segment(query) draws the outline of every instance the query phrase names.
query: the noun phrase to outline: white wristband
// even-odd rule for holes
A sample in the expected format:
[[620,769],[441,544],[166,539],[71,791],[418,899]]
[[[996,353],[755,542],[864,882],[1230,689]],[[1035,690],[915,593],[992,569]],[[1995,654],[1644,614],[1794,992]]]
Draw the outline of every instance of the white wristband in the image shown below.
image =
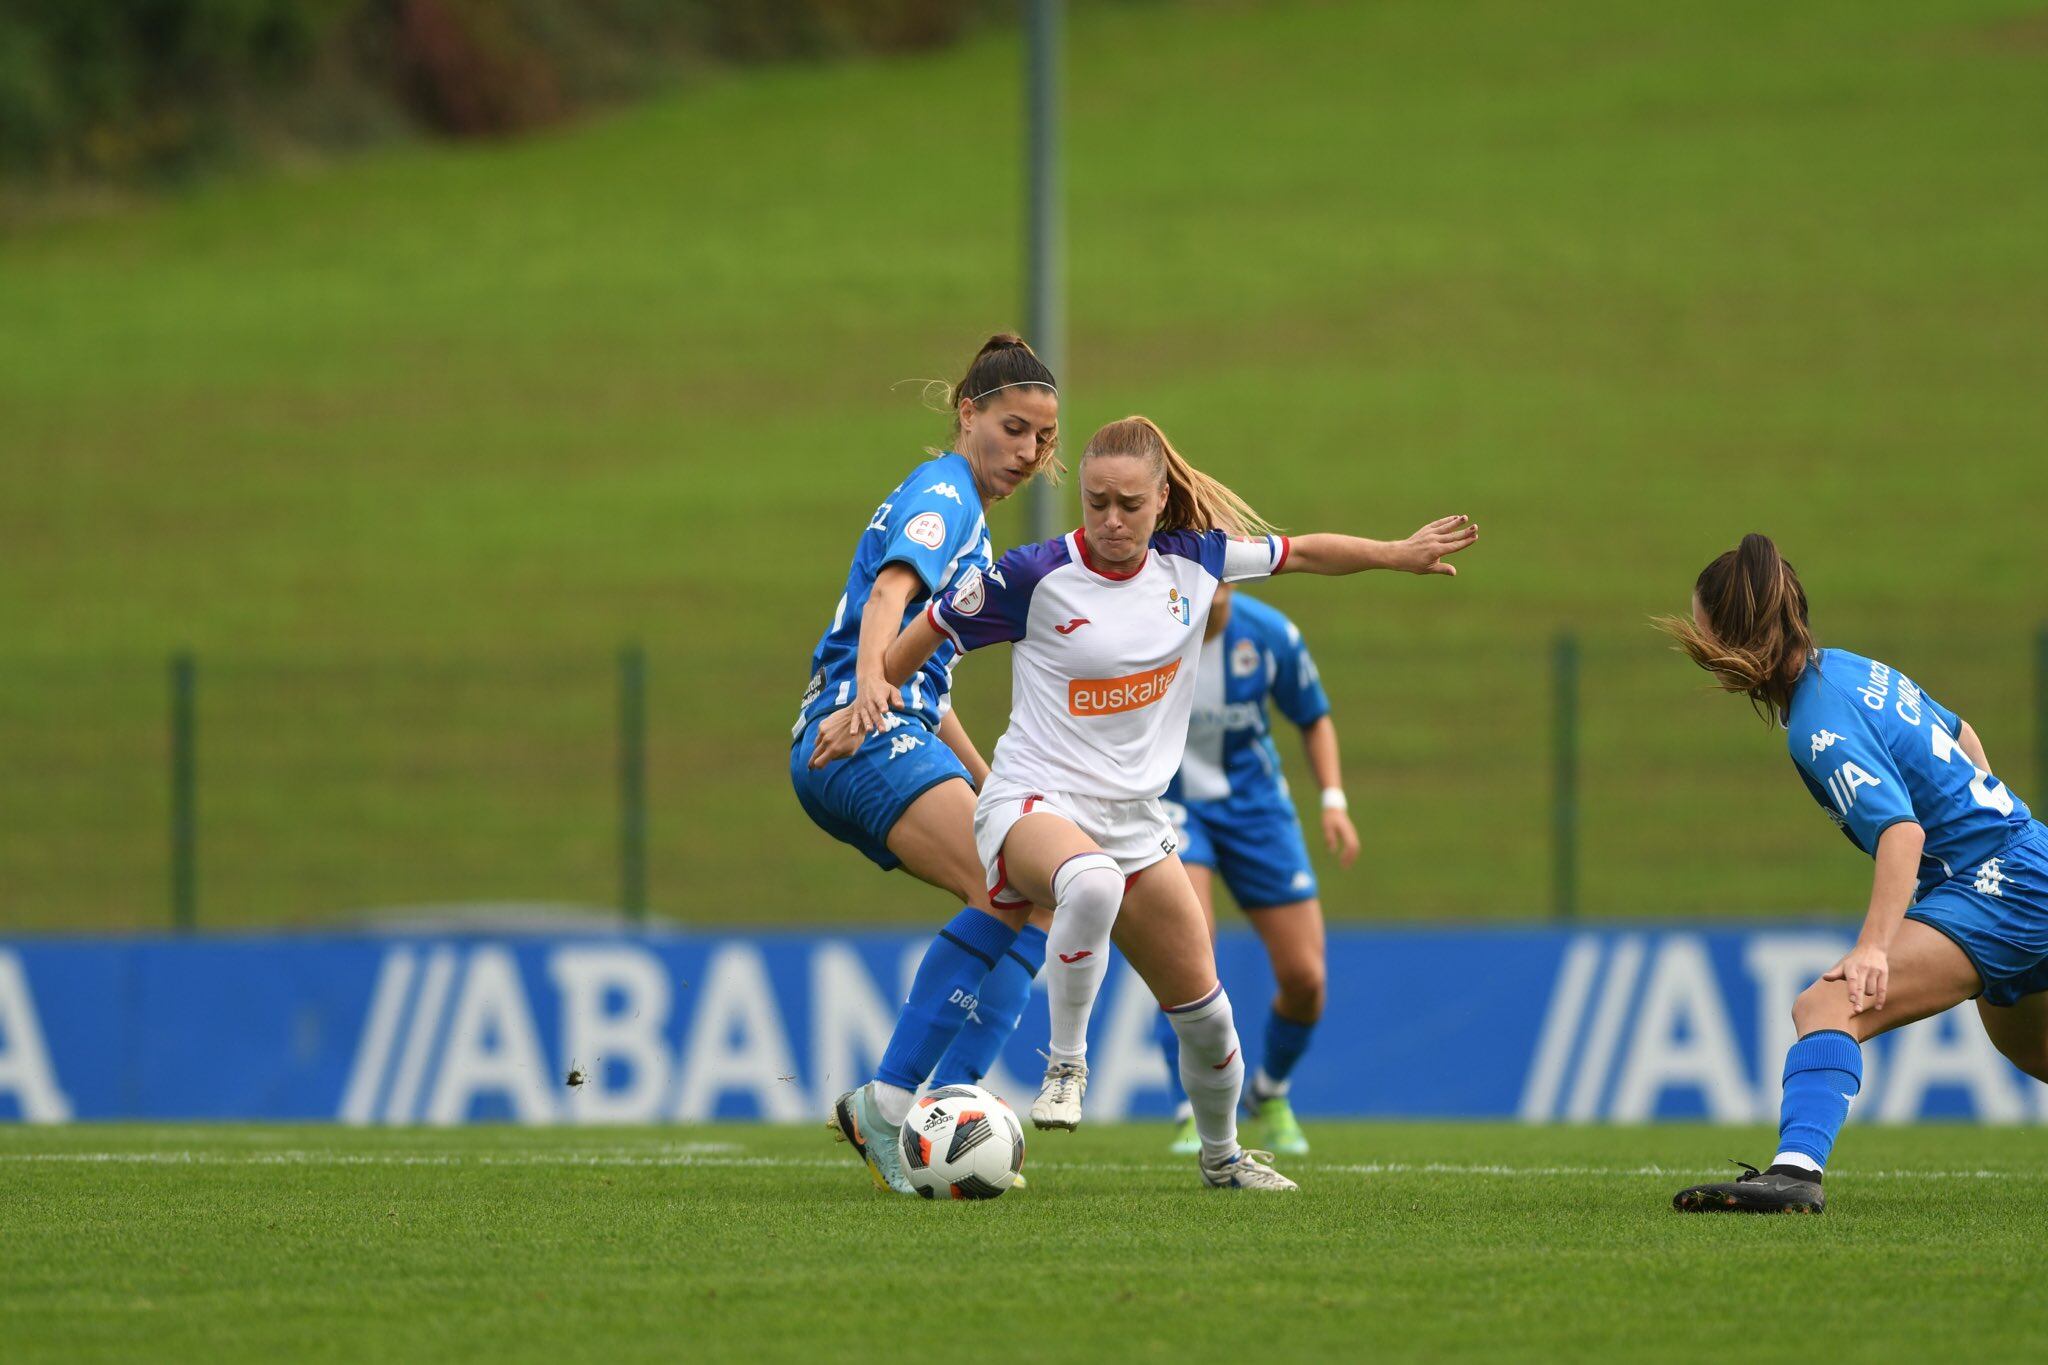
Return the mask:
[[1342,788],[1333,787],[1323,789],[1321,795],[1321,803],[1324,810],[1348,811],[1348,801],[1345,793]]

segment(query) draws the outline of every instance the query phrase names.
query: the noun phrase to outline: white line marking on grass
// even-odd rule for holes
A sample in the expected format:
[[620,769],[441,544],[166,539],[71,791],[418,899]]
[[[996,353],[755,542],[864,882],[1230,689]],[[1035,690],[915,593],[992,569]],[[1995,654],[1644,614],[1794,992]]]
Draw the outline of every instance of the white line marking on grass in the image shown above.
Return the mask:
[[[0,1164],[105,1164],[247,1166],[628,1167],[743,1169],[855,1169],[844,1159],[738,1155],[740,1143],[689,1143],[654,1149],[613,1148],[520,1153],[358,1152],[306,1149],[261,1152],[177,1151],[0,1153]],[[1476,1177],[1553,1179],[1607,1176],[1655,1178],[1707,1178],[1724,1173],[1717,1168],[1564,1166],[1378,1162],[1321,1164],[1308,1161],[1299,1168],[1311,1174],[1362,1176],[1423,1174]],[[2048,1180],[2048,1170],[1853,1170],[1831,1171],[1840,1178],[1917,1180],[1946,1179],[2033,1181]],[[1034,1163],[1039,1170],[1186,1174],[1194,1163],[1096,1161],[1065,1159]]]

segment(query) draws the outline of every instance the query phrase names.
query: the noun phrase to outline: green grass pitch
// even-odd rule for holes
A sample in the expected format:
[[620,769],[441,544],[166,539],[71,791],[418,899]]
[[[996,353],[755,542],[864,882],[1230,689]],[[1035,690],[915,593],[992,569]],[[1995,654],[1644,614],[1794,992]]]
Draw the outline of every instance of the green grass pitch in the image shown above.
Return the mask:
[[1510,1125],[1318,1124],[1297,1197],[1253,1197],[1200,1190],[1189,1162],[1164,1156],[1162,1126],[1126,1126],[1031,1137],[1028,1188],[989,1204],[927,1204],[880,1194],[822,1128],[360,1131],[315,1127],[89,1127],[0,1131],[6,1231],[0,1239],[0,1353],[11,1361],[170,1359],[817,1360],[899,1358],[1246,1360],[1327,1358],[1896,1359],[2038,1360],[2048,1340],[2040,1228],[2048,1207],[2048,1136],[2026,1130],[1850,1128],[1838,1150],[1829,1210],[1822,1218],[1681,1216],[1667,1208],[1674,1187],[1725,1170],[1723,1155],[1768,1156],[1764,1130],[1524,1128]]

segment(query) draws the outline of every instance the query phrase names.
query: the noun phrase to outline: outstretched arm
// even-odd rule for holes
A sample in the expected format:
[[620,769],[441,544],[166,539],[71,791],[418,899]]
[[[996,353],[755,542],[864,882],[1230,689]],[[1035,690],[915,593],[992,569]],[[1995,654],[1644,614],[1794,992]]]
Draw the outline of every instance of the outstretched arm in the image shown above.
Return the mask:
[[1384,542],[1336,533],[1315,533],[1291,537],[1289,556],[1277,572],[1303,572],[1330,575],[1347,575],[1374,569],[1390,569],[1419,574],[1456,575],[1457,569],[1444,560],[1475,542],[1479,528],[1464,515],[1456,515],[1435,520],[1402,541]]

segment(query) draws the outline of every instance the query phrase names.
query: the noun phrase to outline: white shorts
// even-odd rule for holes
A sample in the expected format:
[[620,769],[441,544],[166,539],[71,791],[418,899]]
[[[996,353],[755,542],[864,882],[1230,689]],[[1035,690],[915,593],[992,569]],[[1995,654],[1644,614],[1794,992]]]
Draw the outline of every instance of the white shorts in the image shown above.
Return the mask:
[[1105,853],[1116,861],[1128,880],[1177,851],[1180,838],[1159,799],[1119,800],[1034,789],[1027,785],[991,775],[979,795],[974,816],[974,835],[994,905],[1011,910],[1032,903],[1010,886],[1002,850],[1011,828],[1027,814],[1044,812],[1060,815],[1080,828]]

